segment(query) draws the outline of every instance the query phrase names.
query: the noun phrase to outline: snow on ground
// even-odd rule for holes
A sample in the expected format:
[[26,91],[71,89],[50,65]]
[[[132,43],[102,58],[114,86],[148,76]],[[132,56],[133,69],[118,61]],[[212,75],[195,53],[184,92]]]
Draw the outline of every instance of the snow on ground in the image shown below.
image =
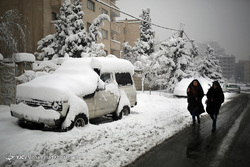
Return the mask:
[[[114,167],[119,166],[124,166],[132,162],[138,157],[151,149],[187,126],[191,123],[191,117],[187,109],[187,98],[175,98],[172,94],[168,94],[163,92],[152,92],[152,96],[147,93],[138,92],[138,105],[132,108],[130,115],[125,117],[121,120],[98,125],[90,124],[82,128],[75,128],[70,131],[61,133],[57,132],[48,132],[37,130],[24,129],[18,126],[15,118],[10,116],[9,106],[0,106],[0,158],[0,167],[11,164],[17,166],[79,166],[110,166]],[[237,94],[231,93],[225,93],[226,98],[225,103],[229,101],[232,97],[237,96]],[[207,99],[204,96],[203,102]]]

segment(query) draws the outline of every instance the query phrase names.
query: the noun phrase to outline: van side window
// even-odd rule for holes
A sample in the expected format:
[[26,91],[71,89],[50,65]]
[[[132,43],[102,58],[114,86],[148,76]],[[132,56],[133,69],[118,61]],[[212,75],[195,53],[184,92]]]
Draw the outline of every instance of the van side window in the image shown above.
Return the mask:
[[117,73],[115,74],[116,80],[116,81],[118,84],[120,86],[133,85],[132,79],[130,73]]
[[110,73],[105,73],[101,74],[100,78],[103,82],[108,83],[110,82],[111,78]]

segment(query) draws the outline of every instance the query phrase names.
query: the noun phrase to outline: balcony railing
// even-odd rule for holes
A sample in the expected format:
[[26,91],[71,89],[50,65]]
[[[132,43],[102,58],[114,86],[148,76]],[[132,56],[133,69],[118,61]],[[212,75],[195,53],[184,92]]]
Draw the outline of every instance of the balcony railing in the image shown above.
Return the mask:
[[118,23],[111,22],[111,33],[115,34],[119,34],[120,32],[120,25],[116,24]]
[[120,50],[120,42],[116,41],[111,39],[111,50],[121,51]]

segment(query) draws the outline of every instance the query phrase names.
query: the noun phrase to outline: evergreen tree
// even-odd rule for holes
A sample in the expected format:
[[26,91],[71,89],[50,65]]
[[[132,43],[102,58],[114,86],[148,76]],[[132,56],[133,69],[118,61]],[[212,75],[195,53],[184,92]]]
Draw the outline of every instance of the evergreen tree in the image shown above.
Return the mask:
[[178,36],[179,37],[172,36],[170,40],[168,42],[166,46],[168,51],[169,51],[169,57],[172,58],[173,61],[175,65],[174,66],[171,71],[167,85],[167,90],[171,92],[174,90],[176,84],[181,81],[181,79],[185,77],[189,77],[191,74],[191,72],[189,66],[192,65],[191,62],[191,58],[188,51],[187,51],[185,39],[182,38]]
[[201,62],[198,68],[198,71],[202,77],[208,78],[213,80],[217,80],[221,82],[223,81],[222,72],[221,68],[219,64],[219,60],[217,60],[214,54],[214,49],[209,45],[207,45],[206,55],[202,60],[202,64]]
[[74,0],[72,5],[70,0],[66,0],[60,9],[60,15],[57,16],[58,20],[55,23],[56,34],[49,35],[42,39],[38,43],[38,50],[43,51],[40,53],[36,53],[40,59],[44,59],[46,56],[49,60],[58,57],[64,57],[67,53],[71,57],[79,57],[90,56],[105,55],[105,52],[103,51],[104,45],[102,44],[96,44],[98,35],[101,39],[101,34],[98,30],[104,20],[110,21],[109,15],[103,15],[103,14],[99,16],[95,19],[90,27],[90,35],[86,32],[83,21],[84,14],[82,10],[82,6],[79,0]]
[[[138,76],[142,78],[142,91],[144,91],[144,86],[145,80],[147,76],[151,76],[153,72],[153,67],[155,62],[157,62],[153,59],[156,58],[152,54],[154,51],[154,44],[155,40],[154,37],[154,33],[151,27],[150,9],[148,8],[144,10],[142,10],[142,14],[139,16],[142,20],[146,20],[145,21],[141,21],[141,24],[139,28],[140,32],[140,39],[137,40],[137,42],[135,42],[135,45],[132,50],[134,57],[135,55],[135,61],[136,59],[135,66],[142,72],[137,75]],[[148,77],[147,81],[149,82],[150,80]]]

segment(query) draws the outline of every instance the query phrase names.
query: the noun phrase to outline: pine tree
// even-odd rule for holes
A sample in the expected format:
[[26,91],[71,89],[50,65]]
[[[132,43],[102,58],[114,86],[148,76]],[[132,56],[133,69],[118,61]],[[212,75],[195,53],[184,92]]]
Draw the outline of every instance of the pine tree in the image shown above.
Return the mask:
[[221,82],[223,81],[222,72],[221,68],[219,64],[219,60],[217,60],[214,54],[214,49],[209,45],[207,45],[206,55],[202,60],[203,63],[200,63],[199,68],[198,66],[198,71],[202,77],[208,78],[213,80],[217,80]]
[[182,78],[187,77],[189,77],[191,74],[189,66],[191,65],[191,58],[188,51],[187,51],[185,39],[182,38],[178,36],[179,37],[172,36],[168,42],[166,46],[167,48],[168,46],[169,53],[169,57],[172,58],[173,61],[175,65],[174,66],[171,71],[168,82],[167,86],[167,90],[171,92],[174,90],[176,84],[182,80]]
[[[139,28],[140,32],[140,39],[137,40],[137,42],[135,42],[135,45],[132,50],[133,54],[135,57],[136,63],[135,61],[135,65],[140,71],[141,69],[141,73],[136,76],[138,76],[142,78],[142,91],[144,91],[144,86],[145,80],[147,76],[151,76],[153,72],[153,67],[155,62],[154,57],[152,54],[154,51],[154,44],[155,40],[154,37],[154,33],[151,27],[150,9],[148,8],[144,10],[142,10],[142,14],[139,16],[142,20],[146,20],[145,21],[141,21],[141,24]],[[148,77],[147,81],[149,82],[150,80]]]
[[84,14],[82,10],[82,6],[79,0],[74,0],[72,6],[72,12],[68,17],[68,21],[67,26],[70,27],[68,30],[65,42],[65,50],[69,55],[71,57],[77,58],[82,57],[82,53],[85,52],[86,52],[86,47],[89,47],[89,41],[87,33],[85,30],[84,24],[83,21]]
[[98,30],[104,20],[110,21],[109,16],[103,14],[99,16],[95,19],[90,27],[90,33],[88,34],[85,29],[83,21],[84,14],[82,10],[82,6],[79,0],[74,0],[72,5],[70,0],[66,0],[60,9],[60,15],[57,16],[58,19],[55,24],[56,33],[52,35],[49,35],[42,39],[38,43],[38,50],[43,51],[40,53],[36,53],[40,59],[44,59],[46,56],[49,60],[58,57],[64,57],[66,54],[70,56],[75,58],[89,56],[105,55],[104,49],[104,44],[98,44],[96,43],[98,39],[97,37],[101,38],[101,34]]

